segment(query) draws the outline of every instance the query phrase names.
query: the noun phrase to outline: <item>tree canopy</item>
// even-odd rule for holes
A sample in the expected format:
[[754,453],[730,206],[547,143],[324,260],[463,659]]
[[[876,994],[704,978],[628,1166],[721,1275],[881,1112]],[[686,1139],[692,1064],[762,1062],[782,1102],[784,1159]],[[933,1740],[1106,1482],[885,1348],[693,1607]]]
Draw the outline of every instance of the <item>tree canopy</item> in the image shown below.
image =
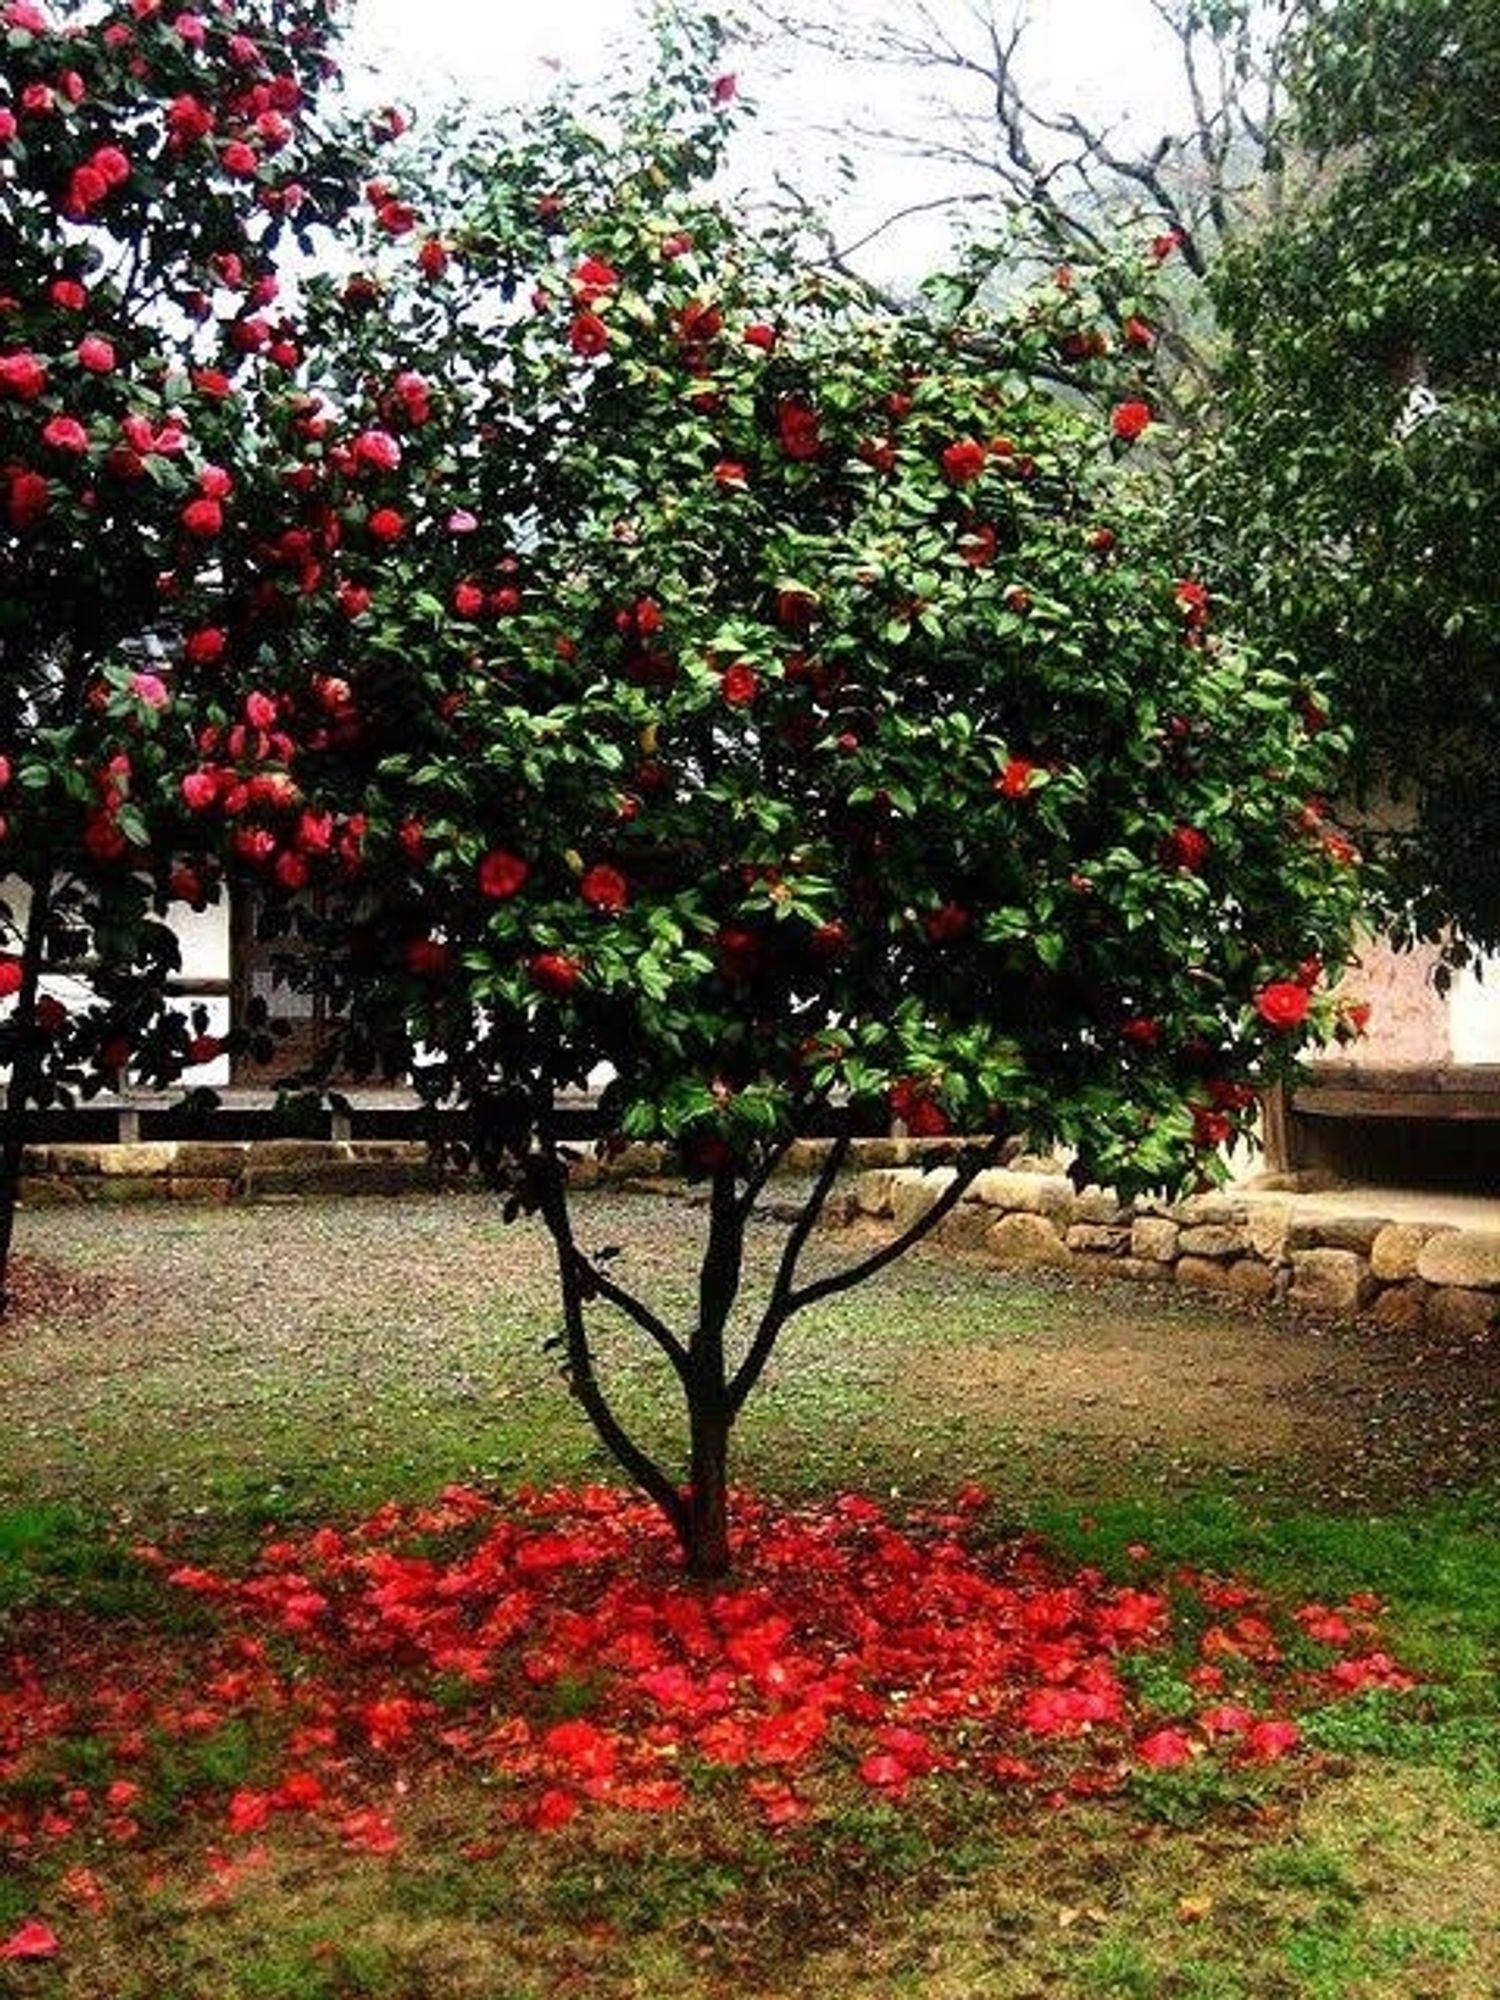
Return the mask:
[[1215,287],[1226,338],[1215,507],[1252,622],[1268,644],[1331,672],[1339,705],[1356,723],[1354,745],[1373,840],[1395,867],[1391,909],[1399,924],[1429,935],[1447,922],[1473,947],[1500,945],[1500,805],[1493,777],[1500,750],[1500,601],[1494,557],[1500,450],[1500,19],[1485,0],[1375,0],[1318,7],[1300,49],[1298,130],[1327,166],[1323,196],[1235,249]]

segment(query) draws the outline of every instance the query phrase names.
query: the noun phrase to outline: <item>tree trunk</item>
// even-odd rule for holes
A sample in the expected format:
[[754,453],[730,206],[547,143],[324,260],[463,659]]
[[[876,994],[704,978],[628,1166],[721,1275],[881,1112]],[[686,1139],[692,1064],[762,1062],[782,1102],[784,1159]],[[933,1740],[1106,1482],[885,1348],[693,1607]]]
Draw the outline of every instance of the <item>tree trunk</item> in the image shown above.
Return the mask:
[[727,1480],[729,1421],[720,1410],[706,1411],[695,1407],[690,1408],[690,1486],[685,1496],[686,1512],[678,1529],[686,1567],[691,1576],[705,1580],[720,1579],[729,1573],[731,1556],[728,1521]]
[[35,1015],[54,885],[51,866],[43,862],[31,887],[31,901],[22,953],[23,976],[12,1019],[19,1032],[7,1085],[0,1150],[0,1321],[5,1317],[10,1304],[9,1279],[14,1223],[27,1138],[37,1094],[40,1058],[35,1038]]

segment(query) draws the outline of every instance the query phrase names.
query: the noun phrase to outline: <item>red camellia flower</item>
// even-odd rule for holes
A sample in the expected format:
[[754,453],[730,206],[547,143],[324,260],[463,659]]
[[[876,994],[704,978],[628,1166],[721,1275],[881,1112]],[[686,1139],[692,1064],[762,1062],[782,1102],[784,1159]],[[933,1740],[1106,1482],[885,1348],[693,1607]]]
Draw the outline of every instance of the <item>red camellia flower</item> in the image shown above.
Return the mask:
[[955,484],[967,483],[979,477],[984,469],[987,456],[985,445],[972,438],[964,438],[949,444],[940,455],[945,474]]
[[23,981],[24,973],[22,961],[13,955],[0,958],[0,1000],[12,997],[19,991]]
[[745,490],[748,484],[746,468],[741,463],[730,460],[721,460],[713,467],[713,478],[722,487],[734,490]]
[[1301,1024],[1307,1017],[1311,997],[1306,987],[1295,981],[1279,981],[1268,984],[1256,996],[1255,1004],[1258,1014],[1269,1025],[1279,1030],[1288,1030]]
[[593,311],[582,311],[575,316],[569,329],[569,345],[575,353],[586,358],[593,358],[605,352],[609,345],[609,330],[603,319]]
[[562,953],[549,951],[536,954],[529,962],[528,970],[533,983],[542,991],[554,997],[566,997],[574,992],[582,975],[582,964],[578,959]]
[[742,339],[745,344],[767,353],[774,351],[778,338],[777,328],[769,324],[758,322],[749,325],[743,330]]
[[180,512],[180,520],[185,530],[195,538],[208,539],[217,535],[223,528],[223,510],[219,503],[211,498],[200,497],[187,503]]
[[759,691],[760,684],[758,675],[747,662],[736,662],[726,669],[721,677],[721,689],[725,702],[735,706],[747,706],[753,703]]
[[520,891],[529,874],[529,865],[525,860],[506,850],[493,850],[483,858],[478,867],[478,881],[482,895],[494,900],[506,900]]
[[406,529],[406,520],[396,509],[384,507],[375,510],[369,517],[367,523],[368,532],[376,540],[389,546],[401,539]]
[[227,645],[227,635],[222,629],[215,627],[202,627],[189,634],[184,645],[185,658],[193,665],[207,665],[215,663],[224,655]]
[[599,863],[590,867],[581,878],[579,888],[583,900],[595,909],[609,913],[617,913],[625,908],[629,900],[629,886],[624,875],[609,863]]
[[1177,825],[1163,838],[1159,851],[1163,864],[1172,868],[1189,872],[1201,872],[1209,856],[1212,844],[1207,836],[1199,830],[1189,826]]
[[927,936],[934,944],[952,943],[970,927],[971,915],[968,909],[957,902],[949,901],[928,913],[923,919],[923,928]]
[[20,532],[26,532],[39,524],[49,511],[51,498],[49,483],[43,475],[24,469],[14,474],[10,482],[7,498],[7,510],[12,525]]
[[783,397],[777,405],[776,417],[779,440],[786,455],[794,460],[807,461],[817,457],[822,447],[820,420],[814,408],[801,397]]
[[572,275],[572,284],[575,297],[583,304],[589,304],[617,289],[620,283],[619,273],[604,260],[589,255],[581,260]]
[[1129,443],[1139,438],[1153,420],[1153,415],[1149,405],[1141,401],[1133,400],[1120,403],[1114,409],[1111,416],[1111,429],[1114,436],[1121,441]]
[[1017,798],[1024,796],[1030,789],[1036,777],[1038,767],[1029,760],[1018,757],[1011,757],[994,781],[994,788],[1002,797]]
[[0,392],[24,401],[35,400],[45,389],[47,382],[47,366],[41,359],[25,350],[0,357]]

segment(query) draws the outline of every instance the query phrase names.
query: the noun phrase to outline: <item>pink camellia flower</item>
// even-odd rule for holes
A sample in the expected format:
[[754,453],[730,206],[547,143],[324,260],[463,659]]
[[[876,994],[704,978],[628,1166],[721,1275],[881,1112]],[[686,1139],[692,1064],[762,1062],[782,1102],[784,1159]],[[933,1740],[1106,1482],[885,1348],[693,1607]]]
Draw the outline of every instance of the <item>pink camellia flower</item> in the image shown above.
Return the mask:
[[60,310],[72,311],[82,310],[87,302],[88,294],[85,286],[76,279],[61,277],[54,280],[49,288],[49,298]]
[[386,431],[373,429],[364,432],[355,438],[351,447],[352,456],[358,466],[376,471],[391,472],[401,465],[402,449],[398,441]]
[[624,875],[609,863],[598,863],[588,869],[581,878],[579,888],[582,899],[593,908],[611,914],[617,913],[625,908],[629,900],[629,886]]
[[7,106],[0,106],[0,144],[9,144],[16,136],[18,129],[18,122],[13,111]]
[[52,25],[45,11],[32,0],[11,0],[5,9],[3,19],[8,28],[31,34],[46,34],[51,32]]
[[945,475],[956,484],[966,483],[979,477],[984,469],[987,456],[985,446],[973,438],[964,438],[949,444],[940,455]]
[[133,696],[145,706],[153,710],[160,710],[169,704],[170,696],[166,683],[156,674],[149,672],[138,672],[131,675],[128,683],[129,689]]
[[208,811],[215,803],[219,794],[218,778],[214,771],[201,767],[185,774],[179,788],[182,799],[189,809],[195,812]]
[[244,719],[250,728],[260,731],[268,730],[274,726],[278,711],[275,699],[262,691],[256,690],[246,696],[243,706]]
[[95,334],[85,336],[78,344],[76,354],[80,365],[89,372],[100,374],[112,373],[116,366],[116,351],[112,342],[103,336]]
[[505,900],[517,894],[523,886],[530,872],[528,862],[507,850],[491,850],[481,861],[478,870],[478,882],[481,893],[491,900]]
[[1127,443],[1133,442],[1139,438],[1153,420],[1153,414],[1149,405],[1139,400],[1129,400],[1116,405],[1111,415],[1111,429],[1115,438]]
[[200,493],[208,499],[219,501],[228,497],[233,489],[233,478],[224,468],[213,465],[202,467],[197,476],[197,482]]
[[42,432],[43,441],[54,449],[76,455],[84,454],[89,448],[89,437],[86,427],[75,418],[59,414],[48,421]]
[[10,395],[20,401],[32,401],[41,395],[47,385],[48,373],[46,363],[33,353],[24,350],[0,357],[0,394]]
[[1288,1030],[1300,1025],[1307,1017],[1310,1001],[1308,989],[1300,983],[1292,981],[1269,982],[1256,996],[1255,1003],[1257,1014],[1269,1025],[1279,1030]]

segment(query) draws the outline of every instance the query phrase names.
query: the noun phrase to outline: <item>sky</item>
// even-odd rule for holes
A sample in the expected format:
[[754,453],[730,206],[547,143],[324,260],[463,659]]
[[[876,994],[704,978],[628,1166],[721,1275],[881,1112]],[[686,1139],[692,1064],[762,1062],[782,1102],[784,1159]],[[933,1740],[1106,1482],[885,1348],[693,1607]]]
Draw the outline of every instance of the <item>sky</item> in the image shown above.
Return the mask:
[[[355,0],[345,63],[360,94],[412,103],[445,98],[457,89],[482,102],[508,103],[542,94],[561,76],[585,79],[609,74],[611,49],[631,34],[635,15],[631,0],[574,0],[551,5],[502,0]],[[734,63],[743,89],[759,109],[749,144],[750,172],[773,161],[807,193],[836,206],[842,241],[854,242],[901,205],[929,198],[953,183],[919,162],[896,162],[862,147],[853,186],[840,182],[833,167],[839,147],[823,128],[858,121],[910,125],[915,107],[920,118],[924,86],[907,73],[882,73],[811,55],[788,64],[784,51],[766,47],[740,50]],[[1171,46],[1148,0],[1031,0],[1025,44],[1028,74],[1042,102],[1084,110],[1092,120],[1156,137],[1177,119]],[[930,222],[918,220],[871,243],[862,260],[876,277],[908,275],[912,264],[927,261],[937,242]],[[833,19],[850,23],[871,12],[911,23],[911,0],[823,0]],[[924,0],[932,12],[970,38],[983,0]]]

